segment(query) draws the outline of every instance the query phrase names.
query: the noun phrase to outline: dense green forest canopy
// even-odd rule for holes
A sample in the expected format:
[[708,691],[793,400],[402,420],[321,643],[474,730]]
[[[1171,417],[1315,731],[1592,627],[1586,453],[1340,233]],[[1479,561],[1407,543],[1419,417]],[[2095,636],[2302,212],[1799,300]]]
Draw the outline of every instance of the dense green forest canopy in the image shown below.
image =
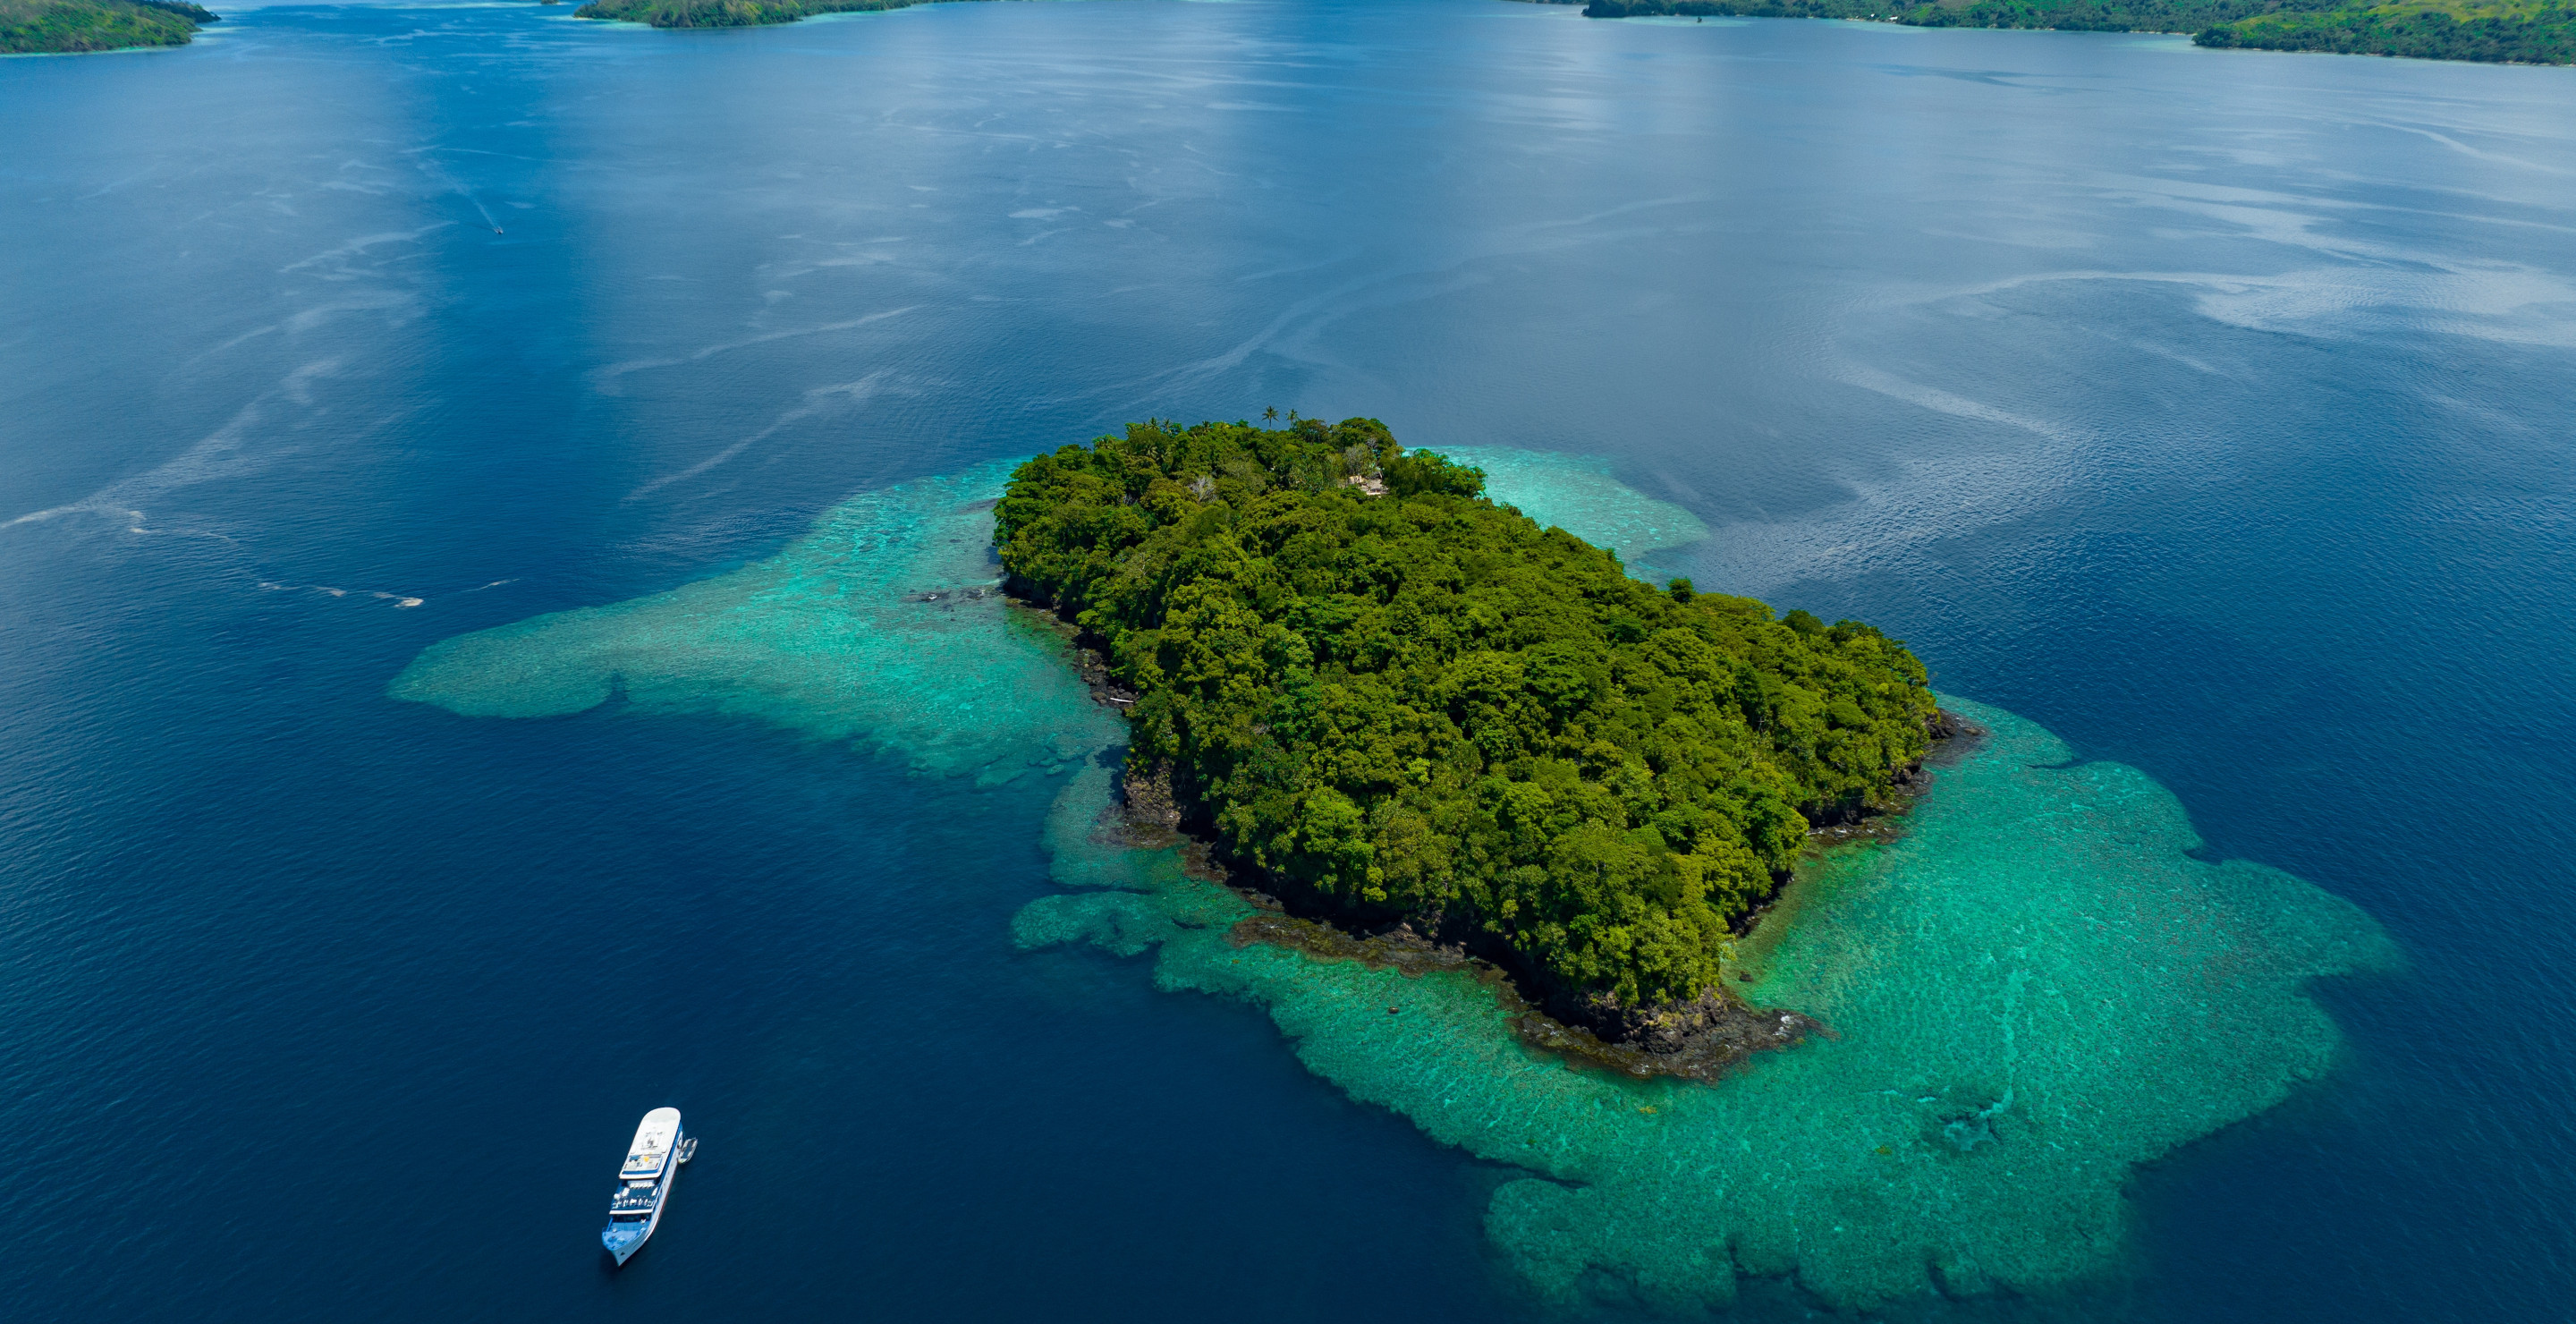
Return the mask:
[[0,0],[0,54],[72,53],[187,44],[200,26],[218,21],[216,14],[186,0]]
[[2330,7],[2344,0],[1968,0],[1964,3],[1896,3],[1891,0],[1590,0],[1584,13],[1593,17],[1672,15],[1726,15],[1888,20],[1908,25],[2126,31],[2196,32],[2214,23],[2247,17],[2291,5]]
[[786,23],[825,13],[900,9],[925,0],[591,0],[574,11],[575,17],[637,22],[665,28],[734,27]]
[[1723,943],[1794,862],[1814,813],[1844,814],[1884,804],[1892,780],[1924,756],[1935,709],[1923,665],[1876,629],[1673,585],[1661,590],[1627,576],[1617,556],[1483,497],[1481,472],[1400,447],[1374,419],[1337,424],[1148,423],[1023,463],[997,508],[996,541],[1014,592],[1051,606],[1107,651],[1114,676],[1133,689],[1131,768],[1170,767],[1176,799],[1233,863],[1258,868],[1276,890],[1359,927],[1402,921],[1468,941],[1539,978],[1543,994],[1630,1009],[1702,997],[1716,982]]
[[2306,50],[2448,59],[2562,64],[2576,61],[2576,9],[2560,0],[2409,0],[2384,5],[2362,0],[1937,0],[1612,0],[1588,0],[1587,16],[1724,15],[1882,20],[1917,26],[2193,33],[2201,46]]
[[2209,28],[2196,36],[2195,43],[2206,47],[2313,51],[2475,61],[2556,64],[2576,63],[2576,7],[2509,0],[2411,2],[2302,11],[2285,10]]

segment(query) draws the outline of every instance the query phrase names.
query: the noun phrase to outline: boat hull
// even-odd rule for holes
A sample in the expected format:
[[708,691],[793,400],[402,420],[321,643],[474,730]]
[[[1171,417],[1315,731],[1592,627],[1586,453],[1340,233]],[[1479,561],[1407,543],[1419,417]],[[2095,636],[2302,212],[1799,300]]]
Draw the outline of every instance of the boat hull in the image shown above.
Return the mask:
[[641,1223],[612,1224],[602,1232],[603,1247],[620,1267],[650,1239],[666,1206],[679,1164],[673,1162],[668,1164],[659,1183],[651,1211]]
[[[650,1238],[656,1229],[687,1151],[693,1148],[681,1127],[677,1109],[658,1109],[648,1114],[632,1146],[609,1223],[600,1236],[603,1248],[621,1268]],[[642,1188],[627,1178],[640,1178],[649,1172],[654,1176],[648,1202],[636,1199]]]

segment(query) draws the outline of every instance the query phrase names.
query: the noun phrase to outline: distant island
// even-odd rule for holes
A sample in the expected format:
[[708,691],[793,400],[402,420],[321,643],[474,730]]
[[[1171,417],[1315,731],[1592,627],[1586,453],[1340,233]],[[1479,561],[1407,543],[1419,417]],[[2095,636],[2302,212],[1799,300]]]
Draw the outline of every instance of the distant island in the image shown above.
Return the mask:
[[662,28],[736,27],[786,23],[826,13],[901,9],[927,0],[591,0],[573,11],[578,18],[636,22]]
[[1893,5],[1875,0],[1589,0],[1584,12],[1589,17],[1676,16],[1753,16],[1877,20],[1917,26],[2191,33],[2202,47],[2313,51],[2491,62],[2562,64],[2576,62],[2576,5],[2532,0],[2247,0],[1963,0]]
[[1902,806],[1934,738],[1948,731],[1919,660],[1874,627],[1697,591],[1684,579],[1659,589],[1629,576],[1614,554],[1484,497],[1482,472],[1400,445],[1373,419],[1288,424],[1150,422],[1019,465],[994,513],[1007,591],[1072,623],[1130,724],[1126,797],[1203,840],[1239,884],[1352,935],[1387,935],[1489,959],[1551,1016],[1613,1042],[1644,1042],[1672,1052],[1701,1033],[1739,1033],[1750,1013],[1719,984],[1730,940],[1788,876],[1813,826]]
[[[2200,46],[2559,65],[2576,63],[2576,5],[2538,0],[2170,0],[1958,0],[1897,6],[1870,0],[1587,0],[1587,17],[1736,16],[1860,19],[1924,26],[2192,33]],[[0,0],[0,54],[91,52],[187,44],[199,28],[219,16],[188,0]],[[641,23],[660,28],[738,27],[787,23],[826,13],[896,10],[929,0],[591,0],[573,11],[580,18]]]
[[218,22],[218,16],[198,5],[180,0],[0,0],[0,53],[13,54],[92,52],[188,44],[201,26]]
[[2289,7],[2201,30],[2194,39],[2201,46],[2382,55],[2418,58],[2563,65],[2576,62],[2576,8],[2492,0],[2476,3],[2411,2],[2298,10]]

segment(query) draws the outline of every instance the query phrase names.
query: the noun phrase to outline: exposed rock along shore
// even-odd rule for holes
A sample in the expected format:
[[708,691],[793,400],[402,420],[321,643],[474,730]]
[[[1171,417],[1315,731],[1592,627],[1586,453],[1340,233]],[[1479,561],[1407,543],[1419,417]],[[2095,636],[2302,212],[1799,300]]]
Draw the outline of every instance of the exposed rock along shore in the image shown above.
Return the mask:
[[[1631,1075],[1714,1079],[1760,1050],[1787,1047],[1830,1028],[1798,1012],[1752,1007],[1725,988],[1712,988],[1693,1001],[1626,1009],[1604,999],[1580,999],[1569,990],[1541,990],[1508,951],[1483,952],[1474,935],[1434,921],[1428,933],[1408,921],[1365,932],[1335,925],[1270,879],[1239,876],[1207,838],[1190,831],[1168,767],[1123,768],[1116,800],[1095,831],[1104,839],[1133,846],[1178,848],[1191,874],[1226,884],[1262,912],[1237,923],[1227,937],[1238,945],[1265,943],[1288,947],[1320,960],[1350,960],[1412,974],[1435,970],[1465,970],[1492,989],[1520,1041],[1584,1065]],[[1961,756],[1985,732],[1947,712],[1938,712],[1928,727],[1934,751],[1893,778],[1890,804],[1807,809],[1816,848],[1895,838],[1913,801],[1930,789],[1934,769]],[[1099,704],[1122,711],[1142,697],[1116,681],[1094,639],[1006,585],[1002,591],[1013,608],[1027,612],[1067,642],[1069,659]],[[1768,908],[1767,902],[1745,920],[1748,930]]]

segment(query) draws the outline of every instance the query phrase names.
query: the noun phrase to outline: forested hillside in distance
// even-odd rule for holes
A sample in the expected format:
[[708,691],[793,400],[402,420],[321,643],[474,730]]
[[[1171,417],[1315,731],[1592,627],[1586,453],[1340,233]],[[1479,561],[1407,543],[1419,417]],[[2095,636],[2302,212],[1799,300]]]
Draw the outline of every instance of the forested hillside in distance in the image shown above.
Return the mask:
[[2197,44],[2208,47],[2327,52],[2473,61],[2554,64],[2576,63],[2576,6],[2520,3],[2403,3],[2309,11],[2282,11],[2212,27],[2196,35]]
[[1481,472],[1400,447],[1374,419],[1337,424],[1147,423],[1022,464],[996,511],[996,539],[1012,590],[1078,624],[1132,689],[1130,770],[1167,768],[1187,822],[1294,905],[1357,928],[1400,922],[1487,953],[1534,980],[1552,1004],[1632,1009],[1705,996],[1734,925],[1771,893],[1804,844],[1810,814],[1838,817],[1880,806],[1927,749],[1936,712],[1922,664],[1876,629],[1673,585],[1661,590],[1628,576],[1615,555],[1483,497]]
[[2342,0],[1949,0],[1943,3],[1890,4],[1879,0],[1589,0],[1585,15],[1603,18],[1668,15],[1790,17],[1877,20],[1916,26],[2192,33],[2201,47],[2326,51],[2424,58],[2561,64],[2576,62],[2576,6],[2530,0],[2452,0],[2378,5]]
[[195,4],[176,0],[0,0],[0,53],[72,53],[187,44],[200,26],[218,21],[216,15]]
[[1586,16],[1606,18],[1663,15],[1725,15],[1885,20],[1916,26],[1933,26],[2118,31],[2196,32],[2209,26],[2293,6],[2329,8],[2345,0],[1977,0],[1953,4],[1892,4],[1879,0],[1589,0]]
[[900,9],[924,0],[591,0],[574,11],[575,17],[643,23],[662,28],[733,27],[786,23],[825,13]]

